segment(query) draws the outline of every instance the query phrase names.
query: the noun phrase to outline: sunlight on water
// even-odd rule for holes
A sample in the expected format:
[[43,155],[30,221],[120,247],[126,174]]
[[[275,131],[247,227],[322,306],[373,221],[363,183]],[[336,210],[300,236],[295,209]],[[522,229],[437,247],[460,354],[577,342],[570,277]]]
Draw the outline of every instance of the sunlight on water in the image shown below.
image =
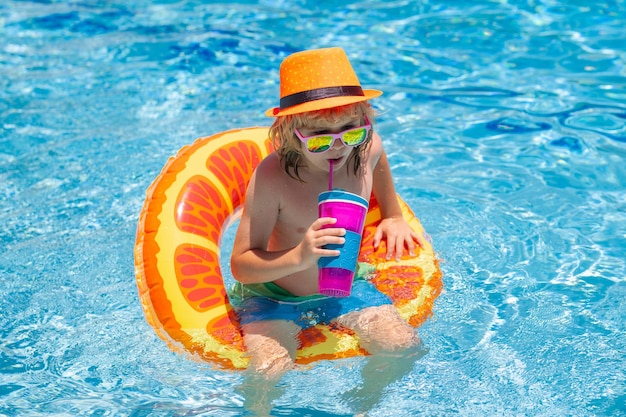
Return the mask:
[[418,330],[426,352],[408,363],[406,376],[389,384],[377,405],[351,395],[360,384],[364,358],[321,362],[294,370],[281,381],[272,416],[352,416],[357,408],[368,408],[368,416],[625,415],[626,285],[626,42],[626,7],[623,1],[369,1],[262,1],[211,2],[185,1],[82,2],[9,0],[0,4],[0,248],[0,416],[90,415],[105,416],[245,416],[241,373],[220,371],[169,349],[146,322],[137,295],[133,267],[135,228],[146,190],[170,155],[196,138],[232,128],[270,124],[263,111],[277,103],[278,67],[284,56],[301,49],[339,45],[346,49],[364,86],[385,91],[374,103],[379,113],[377,127],[391,162],[397,190],[422,220],[442,261],[445,291],[435,304],[434,316]]

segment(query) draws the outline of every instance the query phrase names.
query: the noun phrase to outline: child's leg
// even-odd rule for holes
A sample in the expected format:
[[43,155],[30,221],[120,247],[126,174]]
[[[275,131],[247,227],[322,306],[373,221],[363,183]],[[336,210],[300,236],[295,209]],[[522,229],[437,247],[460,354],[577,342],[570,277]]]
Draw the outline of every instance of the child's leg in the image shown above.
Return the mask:
[[419,343],[419,338],[416,336],[414,328],[404,321],[393,305],[380,305],[382,306],[369,307],[362,310],[350,312],[336,319],[336,322],[353,330],[359,337],[361,345],[372,354],[386,351],[390,352],[407,349]]
[[276,385],[280,379],[293,365],[296,351],[298,347],[297,336],[301,328],[291,321],[283,320],[267,320],[249,323],[242,326],[244,341],[250,360],[248,371],[242,384],[238,389],[244,398],[244,407],[255,415],[262,416],[269,416],[272,406],[272,401],[280,397],[283,390]]
[[284,320],[268,320],[249,323],[242,326],[242,330],[247,353],[250,357],[250,362],[249,369],[268,380],[277,380],[293,366],[295,356],[298,346],[298,341],[297,336],[301,329],[298,325],[290,321]]
[[354,330],[359,337],[361,345],[371,353],[361,373],[363,379],[362,384],[345,393],[344,397],[357,411],[365,412],[371,409],[381,398],[386,387],[390,384],[399,380],[410,372],[416,360],[424,354],[419,340],[413,328],[404,321],[392,305],[383,305],[352,312],[340,317],[336,321],[342,325]]
[[362,382],[361,383],[342,395],[345,401],[353,407],[355,412],[360,412],[364,415],[378,404],[383,397],[388,386],[399,381],[411,372],[416,363],[426,352],[419,343],[407,349],[392,353],[384,352],[368,356],[364,365],[361,371]]

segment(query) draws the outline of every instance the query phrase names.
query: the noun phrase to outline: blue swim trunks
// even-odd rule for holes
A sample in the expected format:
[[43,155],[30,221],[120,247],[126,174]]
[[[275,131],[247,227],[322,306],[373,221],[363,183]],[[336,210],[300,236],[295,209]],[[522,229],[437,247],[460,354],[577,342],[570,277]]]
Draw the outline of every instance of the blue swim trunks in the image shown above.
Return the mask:
[[275,320],[285,320],[292,321],[304,329],[311,327],[317,324],[328,324],[336,318],[348,313],[369,307],[392,304],[391,300],[377,289],[371,282],[364,278],[362,274],[358,274],[355,278],[350,296],[340,298],[317,295],[302,297],[295,296],[273,283],[246,285],[237,283],[229,294],[231,302],[240,319],[240,324],[245,325],[256,321]]

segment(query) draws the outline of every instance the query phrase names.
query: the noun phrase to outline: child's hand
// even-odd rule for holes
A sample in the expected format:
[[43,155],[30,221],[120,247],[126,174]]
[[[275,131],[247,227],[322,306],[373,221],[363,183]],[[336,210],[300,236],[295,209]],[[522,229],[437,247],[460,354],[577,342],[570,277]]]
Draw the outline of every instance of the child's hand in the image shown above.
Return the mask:
[[346,232],[344,228],[323,227],[328,225],[332,225],[336,223],[336,218],[324,217],[316,220],[308,229],[299,245],[302,264],[310,266],[316,265],[319,258],[328,256],[332,257],[341,255],[339,250],[324,249],[323,246],[329,244],[343,244],[345,240],[344,236]]
[[384,218],[377,228],[373,241],[374,249],[377,249],[385,235],[387,243],[386,260],[391,259],[395,252],[395,260],[399,261],[405,248],[407,248],[410,256],[415,256],[415,244],[417,243],[420,247],[425,248],[426,242],[419,235],[412,230],[407,222],[402,217]]

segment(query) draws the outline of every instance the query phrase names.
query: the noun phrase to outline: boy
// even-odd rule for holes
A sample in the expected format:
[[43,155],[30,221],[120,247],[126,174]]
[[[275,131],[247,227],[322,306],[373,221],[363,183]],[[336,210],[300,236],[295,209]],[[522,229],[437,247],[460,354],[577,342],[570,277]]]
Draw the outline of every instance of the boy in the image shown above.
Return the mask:
[[343,50],[338,47],[296,53],[286,58],[280,68],[280,107],[267,110],[266,115],[277,118],[269,131],[277,149],[259,164],[248,186],[244,210],[236,236],[231,261],[233,275],[238,282],[235,292],[241,299],[238,308],[246,347],[251,359],[250,366],[252,370],[270,380],[276,380],[292,367],[297,346],[297,333],[311,323],[300,319],[312,311],[323,322],[333,321],[354,331],[359,337],[362,345],[372,354],[408,349],[418,343],[414,330],[401,318],[387,297],[382,294],[367,280],[355,279],[353,295],[346,299],[324,297],[318,294],[318,258],[326,256],[339,256],[337,251],[322,248],[327,244],[343,244],[345,229],[332,227],[336,219],[317,217],[317,195],[327,189],[329,169],[333,169],[333,186],[360,195],[369,201],[372,191],[379,204],[383,218],[374,238],[375,247],[385,236],[387,243],[387,257],[395,256],[398,260],[406,248],[412,256],[418,238],[403,219],[398,205],[388,162],[380,138],[372,129],[374,113],[367,101],[383,93],[376,90],[363,90]]

